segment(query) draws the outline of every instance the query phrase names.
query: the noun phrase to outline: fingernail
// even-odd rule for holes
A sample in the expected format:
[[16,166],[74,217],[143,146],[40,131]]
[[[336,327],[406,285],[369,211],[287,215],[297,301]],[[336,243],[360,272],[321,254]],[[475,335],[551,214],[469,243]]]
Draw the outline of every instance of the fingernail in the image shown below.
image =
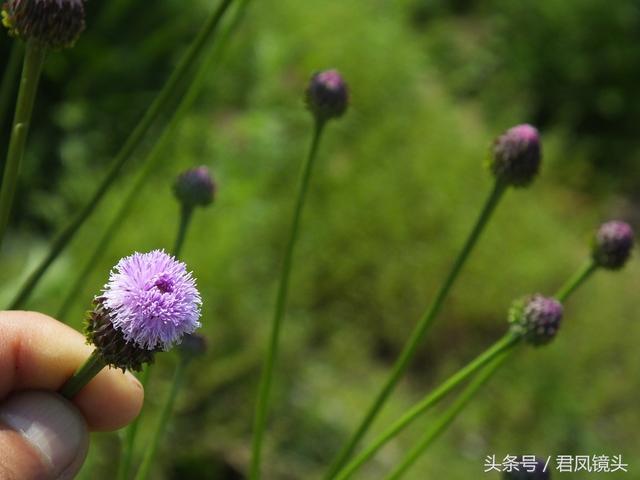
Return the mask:
[[0,422],[17,432],[26,440],[41,457],[44,465],[49,468],[54,478],[72,478],[82,463],[87,453],[89,439],[87,427],[84,419],[74,405],[56,393],[40,391],[31,391],[14,394],[0,404]]

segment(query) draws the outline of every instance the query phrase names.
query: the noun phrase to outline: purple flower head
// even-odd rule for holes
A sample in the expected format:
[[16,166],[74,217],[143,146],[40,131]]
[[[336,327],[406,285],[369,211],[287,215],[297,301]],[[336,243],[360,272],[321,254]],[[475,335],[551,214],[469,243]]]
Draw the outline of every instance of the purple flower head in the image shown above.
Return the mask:
[[167,350],[180,341],[184,334],[193,333],[199,326],[201,299],[192,274],[186,270],[186,265],[160,250],[155,250],[144,254],[136,253],[120,260],[111,273],[103,293],[99,298],[108,311],[114,328],[121,332],[126,342],[135,344],[137,347],[148,350]]
[[601,225],[594,237],[592,248],[592,258],[597,265],[605,269],[616,270],[624,266],[630,256],[634,242],[634,234],[631,226],[627,223],[620,221],[610,221]]
[[9,29],[10,34],[25,40],[32,39],[49,48],[56,49],[71,47],[85,28],[84,0],[9,0],[2,6],[2,15],[3,25]]
[[523,124],[511,128],[495,140],[490,165],[491,171],[497,179],[509,185],[516,186],[525,186],[532,182],[538,172],[541,161],[541,147],[539,134],[536,128],[527,124]]
[[512,331],[522,336],[526,341],[535,345],[541,345],[549,342],[554,338],[560,326],[563,314],[563,305],[556,299],[537,294],[515,301],[512,306],[509,313],[509,321],[512,325]]
[[331,118],[338,118],[344,114],[348,105],[348,88],[341,75],[337,70],[326,70],[313,75],[309,83],[306,93],[306,99],[307,105],[318,121],[325,121]]
[[186,207],[191,208],[198,206],[207,206],[213,202],[216,191],[216,186],[208,168],[205,165],[187,170],[178,176],[173,188],[176,198]]

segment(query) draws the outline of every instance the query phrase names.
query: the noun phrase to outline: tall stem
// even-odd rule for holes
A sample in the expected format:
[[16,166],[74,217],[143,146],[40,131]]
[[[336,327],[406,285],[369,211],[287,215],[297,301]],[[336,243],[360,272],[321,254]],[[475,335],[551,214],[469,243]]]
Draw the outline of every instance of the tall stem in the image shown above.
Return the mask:
[[554,296],[558,301],[563,302],[598,269],[598,265],[593,260],[589,260],[571,277],[568,280],[558,291]]
[[61,395],[69,399],[71,399],[99,373],[106,365],[102,357],[95,349],[85,362],[63,386],[59,391]]
[[193,207],[181,206],[181,209],[179,225],[172,253],[176,258],[180,258],[180,256],[190,221],[192,217],[193,211]]
[[339,453],[326,476],[327,480],[332,478],[348,460],[400,379],[414,356],[428,329],[438,314],[452,286],[504,193],[507,187],[502,182],[496,182],[468,238],[436,296],[434,301],[416,326],[395,363],[388,378],[364,416],[356,430],[347,443]]
[[106,250],[110,242],[129,214],[137,198],[150,176],[157,169],[170,141],[202,90],[206,80],[210,79],[211,75],[209,68],[213,64],[218,64],[229,39],[244,17],[249,0],[243,0],[237,7],[233,19],[223,33],[220,38],[208,52],[187,92],[167,127],[158,141],[143,161],[143,168],[138,174],[122,202],[120,207],[107,226],[99,240],[94,244],[92,252],[83,266],[80,270],[64,298],[55,318],[64,321],[75,299],[80,295],[82,287],[86,284],[87,278]]
[[47,49],[32,39],[27,42],[15,112],[0,191],[0,248],[8,225],[12,205],[17,185],[20,166],[23,157],[30,125],[31,118],[37,90]]
[[[399,478],[406,470],[424,451],[450,424],[469,402],[473,396],[488,380],[508,358],[510,352],[506,352],[497,358],[481,373],[477,379],[473,381],[453,404],[436,421],[432,429],[427,432],[421,441],[405,458],[397,469],[389,476],[387,480]],[[566,301],[576,290],[580,286],[597,270],[597,265],[594,264],[592,260],[589,260],[571,276],[555,295],[555,298],[562,302]]]
[[[121,452],[121,456],[118,467],[117,476],[117,480],[125,480],[129,477],[129,473],[131,466],[136,438],[139,425],[140,413],[133,422],[126,427],[124,434],[124,440]],[[140,379],[141,384],[144,391],[148,383],[151,371],[151,364],[148,364],[145,368]]]
[[383,446],[400,432],[417,417],[432,407],[441,399],[468,378],[491,362],[497,357],[517,346],[521,340],[520,336],[508,332],[488,349],[471,362],[457,372],[417,404],[373,441],[371,445],[367,448],[334,477],[338,480],[344,480],[351,477],[355,472]]
[[384,480],[399,480],[424,452],[448,427],[471,400],[480,389],[498,369],[499,367],[503,365],[513,352],[513,349],[502,353],[497,356],[475,377],[458,397],[442,414],[414,447],[409,452],[400,463]]
[[277,355],[281,325],[284,314],[287,299],[289,280],[294,250],[299,233],[299,226],[313,167],[324,125],[322,121],[316,121],[312,140],[308,155],[302,171],[298,192],[282,269],[269,341],[260,383],[258,398],[255,410],[250,478],[252,480],[260,479],[260,472],[262,445],[266,423],[270,391],[274,366]]
[[176,98],[179,85],[198,59],[207,42],[212,39],[222,18],[233,0],[221,0],[220,4],[207,21],[171,75],[161,91],[131,134],[114,160],[106,176],[90,200],[85,206],[74,218],[54,239],[48,253],[18,292],[8,309],[16,309],[22,306],[49,267],[70,241],[80,227],[91,214],[115,181],[123,167],[140,144],[148,131],[167,105]]
[[177,395],[184,381],[184,374],[190,358],[187,354],[181,357],[175,371],[170,390],[161,411],[159,419],[149,445],[146,450],[140,467],[134,480],[143,480],[147,478],[151,469],[153,460],[173,409]]
[[23,52],[22,43],[18,41],[14,41],[11,50],[8,61],[7,61],[0,86],[0,130],[4,127],[5,122],[11,103],[17,83],[22,55]]

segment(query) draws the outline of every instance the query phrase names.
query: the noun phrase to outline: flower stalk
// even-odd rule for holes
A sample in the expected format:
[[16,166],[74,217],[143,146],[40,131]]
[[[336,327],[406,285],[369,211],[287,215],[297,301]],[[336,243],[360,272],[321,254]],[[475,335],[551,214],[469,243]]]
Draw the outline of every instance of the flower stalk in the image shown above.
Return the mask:
[[21,42],[13,42],[7,63],[6,63],[0,87],[0,128],[3,128],[11,103],[17,83],[17,81],[20,71],[21,60],[23,57],[23,50]]
[[95,349],[85,362],[63,386],[60,390],[59,393],[68,399],[71,399],[76,396],[79,391],[91,381],[106,365],[105,361],[98,351]]
[[315,123],[313,137],[307,158],[303,168],[294,209],[277,295],[275,310],[272,322],[270,335],[260,382],[258,397],[255,410],[252,449],[252,459],[250,475],[250,480],[257,480],[260,476],[260,471],[262,447],[267,418],[268,406],[274,367],[278,351],[281,326],[288,294],[289,281],[293,260],[294,249],[299,235],[301,218],[313,169],[325,122],[317,119]]
[[385,477],[385,480],[399,480],[409,469],[422,455],[427,448],[437,440],[442,433],[444,433],[457,416],[468,404],[499,368],[510,358],[514,351],[513,349],[504,352],[494,358],[469,384],[447,409],[437,418],[432,426],[409,452],[400,463],[389,475]]
[[27,40],[22,72],[15,112],[0,192],[0,248],[6,232],[17,186],[20,167],[24,154],[36,95],[47,49],[35,40]]
[[352,461],[336,474],[335,480],[344,480],[349,478],[369,459],[381,448],[398,434],[408,425],[425,412],[438,403],[441,399],[467,379],[502,355],[516,347],[521,341],[521,336],[508,332],[484,352],[452,376],[418,403],[373,441],[371,445],[364,450]]
[[365,434],[406,370],[414,356],[427,331],[439,313],[448,294],[466,261],[476,244],[507,188],[507,184],[497,179],[470,234],[430,307],[425,313],[412,332],[384,385],[375,398],[355,432],[340,452],[331,467],[326,478],[333,478],[351,456],[359,442]]

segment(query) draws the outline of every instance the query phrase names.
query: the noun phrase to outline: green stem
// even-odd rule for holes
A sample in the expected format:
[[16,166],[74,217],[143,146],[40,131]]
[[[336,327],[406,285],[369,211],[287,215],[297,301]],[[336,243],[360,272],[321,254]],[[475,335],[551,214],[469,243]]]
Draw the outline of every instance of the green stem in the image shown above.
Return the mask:
[[[134,447],[141,416],[140,414],[136,418],[125,430],[124,439],[120,461],[118,467],[117,480],[125,480],[129,477],[129,473],[133,457]],[[143,389],[145,389],[149,381],[151,370],[151,364],[148,364],[145,369],[140,379]]]
[[187,92],[166,129],[147,157],[142,162],[144,166],[137,176],[120,207],[95,245],[91,254],[76,277],[71,287],[68,291],[55,317],[60,320],[64,320],[75,299],[79,296],[83,287],[87,282],[87,278],[106,250],[109,244],[131,211],[134,204],[151,174],[155,172],[168,147],[169,142],[173,137],[203,88],[205,81],[211,78],[209,70],[211,64],[218,64],[223,51],[231,35],[238,26],[244,15],[249,1],[245,0],[238,7],[231,23],[224,31],[220,39],[206,56]]
[[148,476],[161,439],[165,430],[173,408],[177,394],[181,387],[184,380],[184,374],[190,359],[189,355],[182,356],[176,368],[170,390],[161,411],[159,419],[149,445],[146,450],[140,468],[134,480],[145,480]]
[[7,228],[17,185],[20,166],[24,154],[33,108],[44,61],[47,49],[33,40],[29,40],[27,43],[15,112],[0,191],[0,248]]
[[0,85],[0,130],[4,125],[8,113],[17,83],[22,55],[22,42],[14,41],[3,75],[2,82]]
[[598,265],[591,260],[589,260],[562,286],[554,296],[558,301],[563,302],[598,269]]
[[87,360],[63,386],[59,391],[60,394],[70,400],[99,373],[106,365],[102,357],[97,350],[94,350]]
[[509,332],[485,351],[464,367],[457,372],[417,404],[378,437],[358,456],[334,477],[338,480],[344,480],[351,477],[355,472],[383,446],[420,415],[432,407],[442,398],[468,378],[491,362],[497,357],[518,345],[521,340],[520,336],[513,334]]
[[453,403],[438,417],[433,425],[425,434],[421,439],[418,444],[414,446],[395,469],[384,480],[399,480],[413,464],[424,452],[448,427],[453,422],[457,416],[466,406],[479,390],[490,378],[495,373],[499,367],[503,365],[513,352],[513,349],[502,353],[495,357],[469,384]]
[[342,468],[351,456],[353,452],[402,376],[413,358],[428,329],[438,314],[448,294],[463,266],[507,188],[502,182],[496,182],[468,238],[440,289],[434,301],[416,326],[395,363],[387,380],[363,418],[355,432],[340,452],[330,468],[325,478],[330,479]]
[[[396,470],[389,476],[387,480],[399,478],[404,472],[423,452],[448,426],[465,407],[478,389],[484,384],[507,359],[510,352],[506,352],[497,358],[474,380],[451,406],[436,422],[432,429],[427,432],[421,441],[407,456]],[[580,286],[584,283],[597,268],[593,261],[589,260],[571,277],[567,281],[559,290],[555,295],[555,298],[562,302],[566,301],[576,290]]]
[[174,246],[172,253],[176,258],[180,258],[180,253],[181,253],[185,238],[192,216],[193,212],[193,207],[181,206],[180,220],[178,230],[175,241]]
[[106,176],[90,200],[76,216],[55,238],[46,256],[20,289],[9,309],[19,309],[29,297],[33,290],[49,267],[70,241],[81,226],[94,210],[117,178],[124,165],[128,161],[142,141],[148,131],[160,115],[165,106],[176,98],[178,87],[184,77],[199,58],[202,51],[209,40],[213,38],[219,24],[225,13],[233,0],[222,0],[219,6],[212,14],[194,40],[185,54],[152,104],[131,134],[114,160]]
[[260,479],[260,471],[262,446],[266,422],[270,391],[274,366],[277,355],[281,325],[287,300],[288,288],[294,250],[299,233],[299,226],[313,167],[324,125],[323,121],[316,121],[312,140],[307,159],[303,168],[301,177],[288,240],[280,280],[270,336],[263,369],[261,376],[258,398],[255,410],[250,478],[252,480]]

